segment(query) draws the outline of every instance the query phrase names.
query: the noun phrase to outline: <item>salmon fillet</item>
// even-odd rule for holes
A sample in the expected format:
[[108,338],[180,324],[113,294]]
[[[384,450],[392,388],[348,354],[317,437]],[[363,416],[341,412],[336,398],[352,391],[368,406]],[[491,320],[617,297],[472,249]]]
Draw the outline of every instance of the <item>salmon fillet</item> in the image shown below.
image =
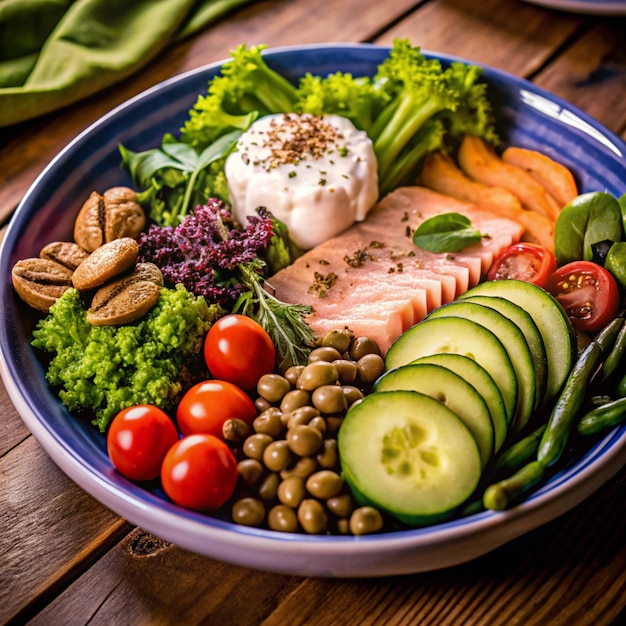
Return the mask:
[[[454,299],[478,283],[488,270],[496,256],[507,246],[520,240],[525,229],[519,223],[498,216],[472,204],[446,196],[422,187],[401,187],[383,198],[364,220],[307,252],[290,265],[267,280],[277,298],[284,302],[310,305],[314,310],[307,320],[317,337],[332,329],[348,327],[357,335],[369,336],[377,342],[383,354],[400,334],[425,317],[429,311]],[[422,221],[438,214],[456,211],[467,216],[475,228],[487,236],[480,243],[459,253],[433,253],[417,247],[412,240],[412,234]]]

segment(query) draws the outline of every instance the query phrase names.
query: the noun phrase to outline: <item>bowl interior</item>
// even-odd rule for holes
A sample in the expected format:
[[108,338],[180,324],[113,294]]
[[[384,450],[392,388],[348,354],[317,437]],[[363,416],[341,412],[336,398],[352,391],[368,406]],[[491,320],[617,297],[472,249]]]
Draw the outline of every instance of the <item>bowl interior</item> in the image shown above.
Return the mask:
[[[613,431],[571,462],[516,511],[500,515],[488,512],[424,529],[397,532],[368,538],[291,536],[233,525],[218,519],[182,510],[167,501],[157,484],[148,489],[134,485],[112,470],[106,452],[105,438],[88,422],[68,414],[46,383],[44,366],[30,345],[31,333],[38,317],[15,296],[10,279],[11,267],[17,260],[38,255],[40,249],[51,240],[71,240],[73,220],[88,194],[116,185],[131,185],[130,178],[120,166],[119,143],[137,151],[158,146],[164,133],[177,133],[198,95],[206,90],[207,81],[219,72],[219,63],[167,80],[112,111],[80,135],[53,160],[29,190],[11,220],[0,253],[2,313],[0,319],[1,372],[8,390],[24,421],[55,461],[81,486],[119,514],[149,530],[201,552],[229,560],[229,555],[210,545],[211,539],[230,537],[260,553],[273,542],[287,543],[296,558],[293,546],[315,545],[318,557],[311,557],[311,568],[286,561],[281,571],[317,573],[327,567],[327,561],[339,558],[336,546],[341,545],[352,554],[384,551],[385,545],[399,538],[415,545],[459,533],[470,538],[475,529],[493,528],[526,515],[542,523],[537,511],[594,475],[603,476],[619,468],[626,443],[626,427]],[[603,189],[618,196],[626,192],[625,143],[585,114],[560,99],[524,81],[490,68],[483,69],[498,116],[498,127],[506,143],[542,150],[574,170],[581,192]],[[306,72],[323,75],[339,70],[357,75],[371,75],[389,49],[368,45],[317,45],[268,50],[267,63],[294,81]],[[237,555],[233,561],[258,566],[253,556]],[[373,559],[373,571],[382,571],[379,560]],[[456,59],[438,55],[445,63]]]

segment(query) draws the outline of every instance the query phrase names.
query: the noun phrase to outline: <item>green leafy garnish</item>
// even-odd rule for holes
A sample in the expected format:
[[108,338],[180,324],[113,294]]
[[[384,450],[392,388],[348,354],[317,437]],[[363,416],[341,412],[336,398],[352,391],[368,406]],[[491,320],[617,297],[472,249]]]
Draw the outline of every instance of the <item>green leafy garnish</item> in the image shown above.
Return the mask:
[[435,253],[448,252],[457,252],[480,242],[482,238],[487,236],[472,227],[470,219],[459,213],[451,212],[438,215],[425,220],[414,232],[413,241],[418,247]]
[[178,224],[194,207],[205,202],[210,197],[216,197],[224,200],[228,199],[227,183],[223,171],[223,161],[234,147],[243,131],[235,130],[223,135],[199,153],[191,145],[177,141],[170,133],[164,136],[161,147],[141,152],[134,152],[120,145],[119,149],[122,156],[122,165],[127,167],[135,186],[144,190],[139,195],[139,202],[148,209],[149,216],[156,223],[162,226]]
[[246,289],[235,304],[233,311],[253,318],[265,329],[271,337],[276,347],[279,360],[279,367],[282,372],[292,365],[306,365],[313,344],[314,336],[311,328],[305,323],[304,318],[311,313],[311,306],[287,304],[278,300],[264,288],[265,282],[259,272],[255,270],[254,264],[239,264],[238,273],[241,283]]

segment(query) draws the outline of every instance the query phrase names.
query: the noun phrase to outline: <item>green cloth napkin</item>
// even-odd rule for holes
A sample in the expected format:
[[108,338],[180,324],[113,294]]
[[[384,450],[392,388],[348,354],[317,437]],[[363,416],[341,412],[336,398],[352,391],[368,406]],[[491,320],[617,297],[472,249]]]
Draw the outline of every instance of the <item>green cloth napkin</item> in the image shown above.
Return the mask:
[[192,35],[234,8],[251,0],[0,0],[0,127],[10,126],[71,104],[119,81],[140,69],[171,43]]

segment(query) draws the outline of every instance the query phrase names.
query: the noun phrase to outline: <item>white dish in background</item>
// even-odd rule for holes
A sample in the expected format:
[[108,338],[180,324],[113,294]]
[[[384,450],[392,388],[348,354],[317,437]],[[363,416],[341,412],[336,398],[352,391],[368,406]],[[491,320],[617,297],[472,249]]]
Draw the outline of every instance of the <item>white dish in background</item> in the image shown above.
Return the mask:
[[[0,271],[4,278],[0,285],[0,370],[8,392],[24,422],[57,465],[82,488],[125,519],[183,548],[231,563],[288,574],[343,577],[380,576],[428,571],[469,561],[553,519],[580,503],[621,469],[626,460],[626,425],[590,443],[587,451],[567,460],[540,489],[519,506],[504,512],[487,511],[425,528],[358,537],[287,534],[245,527],[174,506],[157,486],[150,491],[123,478],[113,469],[106,452],[105,438],[85,420],[76,419],[65,410],[45,381],[44,370],[29,342],[36,317],[14,294],[9,271],[18,259],[36,256],[46,242],[71,238],[73,220],[85,198],[95,189],[100,191],[119,184],[131,184],[128,176],[120,167],[119,142],[136,151],[159,146],[163,133],[178,131],[199,94],[206,91],[207,81],[220,71],[218,63],[167,80],[110,112],[70,143],[49,165],[27,193],[11,220],[0,249]],[[521,79],[487,67],[484,73],[499,117],[498,126],[506,143],[545,151],[575,171],[581,192],[602,189],[619,196],[626,192],[626,144],[592,118],[561,99]],[[267,63],[293,80],[308,71],[321,75],[339,70],[357,75],[372,74],[389,49],[365,44],[328,44],[267,50]],[[435,54],[447,62],[454,59]]]
[[584,14],[612,16],[626,15],[626,2],[623,0],[525,0],[526,2],[548,8],[564,11]]

